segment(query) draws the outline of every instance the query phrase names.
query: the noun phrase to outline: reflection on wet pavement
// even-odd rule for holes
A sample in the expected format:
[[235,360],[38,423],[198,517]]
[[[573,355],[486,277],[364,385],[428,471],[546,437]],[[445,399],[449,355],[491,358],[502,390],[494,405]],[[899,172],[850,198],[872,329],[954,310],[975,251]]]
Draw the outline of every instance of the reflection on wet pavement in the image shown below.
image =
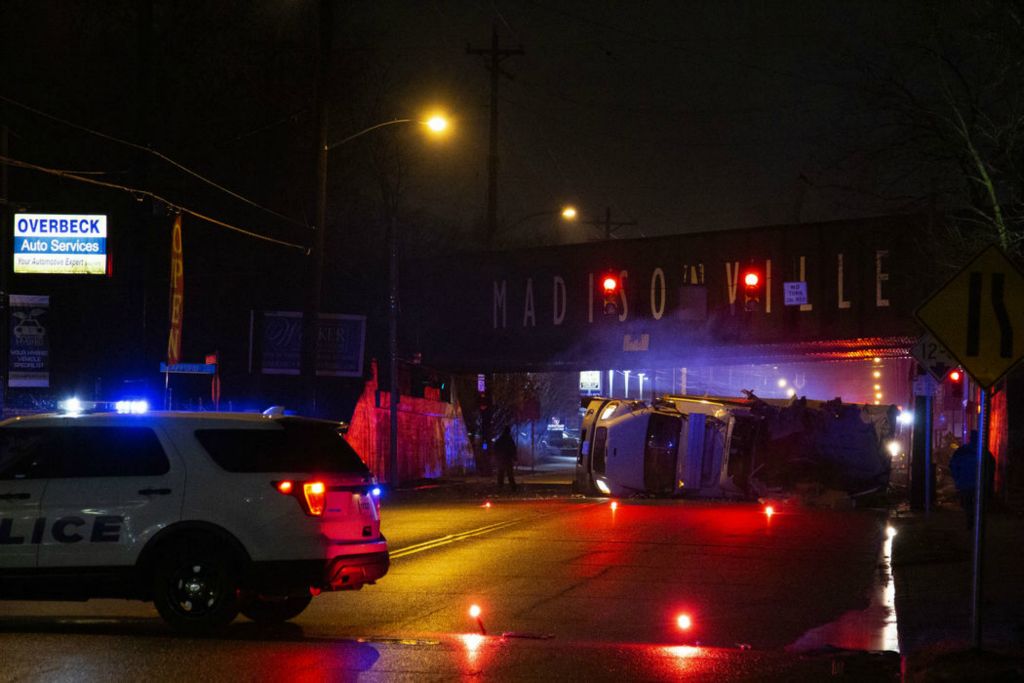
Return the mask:
[[871,591],[869,606],[865,609],[846,612],[834,621],[808,631],[786,649],[790,651],[799,652],[819,650],[830,647],[851,650],[899,652],[897,615],[895,609],[895,588],[891,567],[893,538],[896,534],[895,527],[887,526],[880,553],[875,583]]

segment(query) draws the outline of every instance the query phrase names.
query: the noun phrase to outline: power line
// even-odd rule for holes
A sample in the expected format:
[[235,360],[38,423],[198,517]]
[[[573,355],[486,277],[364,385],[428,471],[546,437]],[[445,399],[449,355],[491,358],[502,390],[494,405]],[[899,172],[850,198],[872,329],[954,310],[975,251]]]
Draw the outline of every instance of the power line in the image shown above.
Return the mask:
[[638,222],[634,220],[622,221],[612,221],[611,216],[611,208],[607,206],[604,221],[596,219],[585,222],[595,227],[604,227],[604,241],[611,240],[617,230],[623,227],[636,226]]
[[126,192],[138,198],[145,197],[157,201],[178,212],[190,215],[217,226],[260,240],[300,250],[308,254],[309,248],[300,244],[288,242],[257,233],[222,221],[166,199],[150,191],[81,176],[72,172],[42,166],[0,155],[0,163],[7,165],[39,172],[88,184]]
[[213,181],[194,171],[156,150],[128,141],[116,137],[61,118],[34,108],[30,106],[4,96],[0,94],[0,100],[35,114],[59,123],[85,132],[90,134],[152,155],[180,170],[221,191],[243,202],[292,224],[308,228],[306,224],[257,203]]

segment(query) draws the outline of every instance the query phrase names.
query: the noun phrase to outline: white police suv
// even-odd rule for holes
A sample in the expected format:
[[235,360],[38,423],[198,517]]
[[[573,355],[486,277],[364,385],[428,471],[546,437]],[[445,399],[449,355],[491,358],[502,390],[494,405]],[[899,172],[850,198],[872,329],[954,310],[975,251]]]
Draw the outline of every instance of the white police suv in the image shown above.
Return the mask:
[[258,622],[278,622],[297,616],[320,591],[358,589],[381,578],[389,568],[388,544],[380,531],[379,492],[367,467],[339,433],[337,423],[296,417],[250,414],[153,412],[31,416],[0,421],[0,599],[81,600],[104,597],[152,600],[162,617],[178,630],[194,633],[210,632],[229,623],[240,612]]

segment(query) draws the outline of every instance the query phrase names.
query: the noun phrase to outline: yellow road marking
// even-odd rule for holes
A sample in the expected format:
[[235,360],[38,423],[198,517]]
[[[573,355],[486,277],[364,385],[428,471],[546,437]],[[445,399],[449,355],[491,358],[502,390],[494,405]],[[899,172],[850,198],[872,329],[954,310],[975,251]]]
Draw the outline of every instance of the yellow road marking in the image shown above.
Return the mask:
[[429,550],[459,541],[496,531],[519,523],[522,519],[513,519],[492,524],[455,534],[451,534],[401,548],[390,553],[390,558],[393,560],[419,552]]

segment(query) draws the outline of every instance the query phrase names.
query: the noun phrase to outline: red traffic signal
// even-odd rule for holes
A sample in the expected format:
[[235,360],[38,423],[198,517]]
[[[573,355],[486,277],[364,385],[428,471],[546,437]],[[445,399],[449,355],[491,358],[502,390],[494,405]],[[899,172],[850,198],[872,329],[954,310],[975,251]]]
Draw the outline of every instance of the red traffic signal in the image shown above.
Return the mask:
[[959,383],[962,378],[962,374],[959,369],[954,369],[949,372],[947,376],[950,381],[954,383]]
[[615,315],[618,311],[619,278],[613,274],[607,274],[602,277],[601,283],[603,291],[603,308],[605,315]]
[[760,273],[756,270],[749,269],[744,272],[742,279],[744,287],[744,310],[749,312],[756,310],[759,306],[761,299],[761,278]]

